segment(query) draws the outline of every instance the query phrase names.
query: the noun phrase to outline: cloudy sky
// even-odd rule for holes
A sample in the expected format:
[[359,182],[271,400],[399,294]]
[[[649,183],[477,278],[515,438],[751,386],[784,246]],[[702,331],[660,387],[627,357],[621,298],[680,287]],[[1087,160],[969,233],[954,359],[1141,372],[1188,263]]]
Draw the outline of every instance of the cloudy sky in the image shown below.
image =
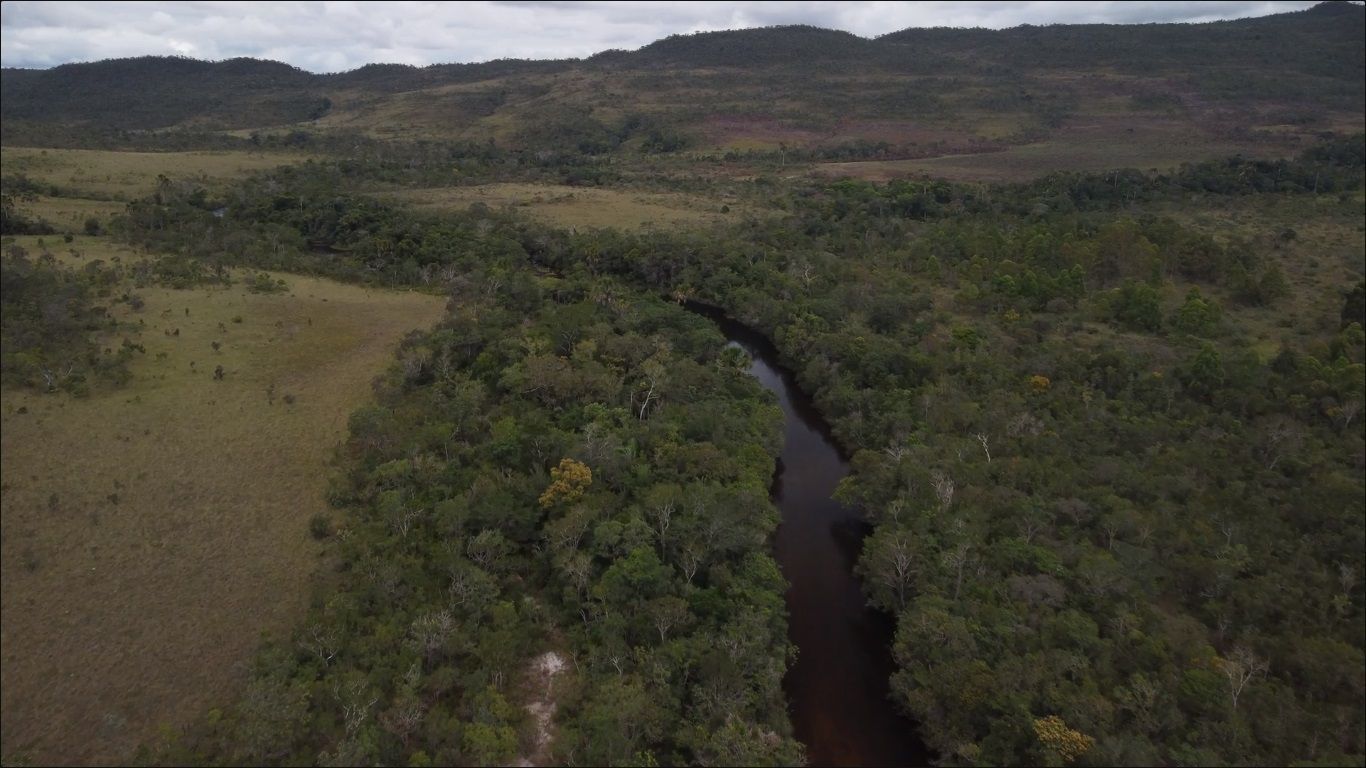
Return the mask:
[[845,30],[870,37],[913,26],[1008,27],[1022,24],[1192,22],[1262,15],[1310,7],[1309,2],[533,2],[20,2],[0,4],[0,63],[7,67],[48,67],[68,62],[143,55],[181,55],[214,60],[246,56],[283,61],[314,72],[339,72],[377,61],[419,65],[510,58],[578,58],[609,48],[633,49],[670,34],[799,23]]

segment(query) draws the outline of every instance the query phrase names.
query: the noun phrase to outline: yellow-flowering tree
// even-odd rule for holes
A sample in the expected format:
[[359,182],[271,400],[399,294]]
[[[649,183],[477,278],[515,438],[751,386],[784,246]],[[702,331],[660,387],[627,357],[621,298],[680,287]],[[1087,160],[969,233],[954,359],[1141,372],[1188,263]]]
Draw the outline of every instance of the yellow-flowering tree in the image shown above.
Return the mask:
[[591,469],[583,463],[570,458],[563,458],[557,467],[551,469],[552,482],[539,497],[539,503],[544,508],[549,508],[560,502],[572,502],[582,498],[592,481]]
[[1094,739],[1067,726],[1061,718],[1055,715],[1051,715],[1034,721],[1033,726],[1037,736],[1045,748],[1054,753],[1065,763],[1069,763],[1089,751],[1094,744]]

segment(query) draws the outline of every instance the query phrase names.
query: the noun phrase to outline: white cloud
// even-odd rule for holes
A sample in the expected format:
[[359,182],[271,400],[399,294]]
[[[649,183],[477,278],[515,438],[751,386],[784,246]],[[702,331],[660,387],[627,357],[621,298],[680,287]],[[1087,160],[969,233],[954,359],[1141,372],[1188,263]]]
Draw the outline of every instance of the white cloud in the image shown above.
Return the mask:
[[870,37],[913,26],[1008,27],[1022,24],[1192,22],[1260,15],[1303,9],[1313,2],[590,2],[492,1],[453,3],[431,2],[198,2],[6,2],[0,6],[0,63],[7,67],[47,67],[68,62],[145,55],[187,55],[211,60],[243,56],[280,60],[314,72],[347,70],[369,63],[425,64],[482,61],[499,58],[581,58],[609,48],[633,49],[671,34],[796,23],[839,29]]

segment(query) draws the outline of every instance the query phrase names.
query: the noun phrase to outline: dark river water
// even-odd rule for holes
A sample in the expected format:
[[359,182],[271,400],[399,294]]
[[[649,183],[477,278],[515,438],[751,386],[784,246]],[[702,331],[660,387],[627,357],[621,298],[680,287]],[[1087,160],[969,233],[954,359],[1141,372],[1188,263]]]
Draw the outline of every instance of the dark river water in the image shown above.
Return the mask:
[[898,715],[888,693],[893,664],[889,653],[894,629],[892,618],[869,609],[853,570],[868,526],[857,512],[830,498],[838,482],[848,473],[848,465],[829,436],[829,427],[788,372],[779,365],[777,351],[765,337],[713,308],[688,301],[687,308],[714,320],[732,345],[744,350],[751,359],[750,373],[777,396],[785,417],[785,443],[772,489],[772,497],[782,516],[774,543],[774,555],[790,586],[786,595],[790,638],[799,650],[797,660],[785,677],[784,686],[797,739],[806,745],[809,765],[927,766],[929,756],[910,721]]

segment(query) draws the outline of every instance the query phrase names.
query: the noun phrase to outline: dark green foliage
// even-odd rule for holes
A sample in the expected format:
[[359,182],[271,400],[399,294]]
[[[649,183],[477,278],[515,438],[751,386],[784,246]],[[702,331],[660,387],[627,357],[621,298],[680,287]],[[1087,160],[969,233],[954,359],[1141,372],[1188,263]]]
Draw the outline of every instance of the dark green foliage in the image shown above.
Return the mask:
[[269,275],[265,273],[258,273],[244,281],[249,292],[256,293],[283,293],[289,290],[286,282],[282,279],[273,278]]
[[1270,305],[1289,294],[1289,287],[1284,276],[1279,267],[1272,265],[1259,274],[1244,273],[1239,280],[1238,291],[1238,297],[1243,301],[1250,304],[1262,306]]
[[649,129],[642,144],[642,150],[651,153],[669,153],[678,151],[685,148],[688,144],[687,138],[676,130],[666,128],[657,127]]
[[51,224],[42,219],[35,219],[19,210],[19,204],[35,202],[41,194],[56,194],[59,190],[47,189],[20,173],[0,178],[0,235],[44,235],[56,232]]
[[5,193],[0,195],[0,234],[7,235],[40,235],[51,234],[55,231],[49,223],[41,219],[34,220],[18,209],[16,205],[16,197]]
[[48,70],[3,70],[5,97],[0,113],[3,118],[49,122],[88,121],[115,128],[162,128],[194,118],[206,118],[225,128],[283,124],[315,118],[324,100],[314,89],[315,76],[279,62],[235,59],[215,63],[176,57],[148,57],[101,61],[93,64],[67,64]]
[[211,266],[200,260],[185,255],[171,254],[148,260],[142,260],[129,267],[132,276],[139,287],[155,284],[181,289],[207,285],[228,285],[231,281],[221,263]]
[[59,266],[49,253],[33,260],[20,246],[10,246],[0,260],[0,334],[4,335],[0,360],[0,375],[5,383],[27,386],[44,391],[62,390],[85,395],[95,382],[117,385],[126,382],[129,374],[125,363],[139,347],[126,340],[117,352],[99,350],[97,334],[118,328],[97,300],[108,293],[119,276],[98,262],[91,262],[78,272]]
[[1203,297],[1198,289],[1193,288],[1187,295],[1186,299],[1172,321],[1172,325],[1180,330],[1193,335],[1207,336],[1214,332],[1218,325],[1220,317],[1220,310],[1216,303]]
[[1113,317],[1123,326],[1131,329],[1155,332],[1161,329],[1162,318],[1158,293],[1152,286],[1127,280],[1124,285],[1112,294],[1110,300]]
[[[1186,164],[1173,172],[1146,173],[1131,169],[1102,172],[1057,172],[1027,183],[1000,185],[989,189],[930,180],[903,180],[881,185],[846,178],[796,196],[795,204],[802,209],[840,220],[887,216],[893,212],[906,219],[958,219],[965,213],[989,213],[1034,218],[1090,212],[1123,210],[1137,204],[1184,198],[1188,200],[1213,195],[1252,195],[1272,192],[1313,193],[1361,190],[1363,165],[1360,148],[1366,144],[1366,136],[1359,134],[1328,139],[1286,161],[1231,158]],[[1151,241],[1177,250],[1170,266],[1194,278],[1224,272],[1228,265],[1218,254],[1218,246],[1204,238],[1150,222],[1106,219],[1107,230],[1119,246],[1129,246],[1136,229]]]
[[616,52],[601,54],[590,61],[610,62],[620,65],[649,67],[663,65],[705,67],[721,66],[736,67],[791,67],[828,66],[833,62],[849,63],[872,58],[878,48],[877,43],[846,32],[801,25],[700,33],[688,35],[673,35],[650,44],[631,54]]
[[[961,66],[989,68],[1002,72],[1036,69],[1082,70],[1108,67],[1148,75],[1156,70],[1177,74],[1207,94],[1229,99],[1275,98],[1347,104],[1361,98],[1362,73],[1360,40],[1366,32],[1366,12],[1354,4],[1327,1],[1303,12],[1203,24],[1085,25],[1024,26],[996,31],[983,29],[913,28],[879,37],[878,42],[902,49],[904,58],[946,58]],[[1265,66],[1267,61],[1276,61],[1274,69]],[[1329,61],[1343,62],[1341,69]]]
[[1344,328],[1353,323],[1366,324],[1366,281],[1360,281],[1348,292],[1341,313],[1341,323]]
[[[333,522],[328,516],[321,514],[313,516],[309,522],[309,530],[311,535],[316,539],[325,539],[333,534]],[[216,376],[216,378],[221,378],[221,376]],[[221,365],[219,369],[221,372]]]

